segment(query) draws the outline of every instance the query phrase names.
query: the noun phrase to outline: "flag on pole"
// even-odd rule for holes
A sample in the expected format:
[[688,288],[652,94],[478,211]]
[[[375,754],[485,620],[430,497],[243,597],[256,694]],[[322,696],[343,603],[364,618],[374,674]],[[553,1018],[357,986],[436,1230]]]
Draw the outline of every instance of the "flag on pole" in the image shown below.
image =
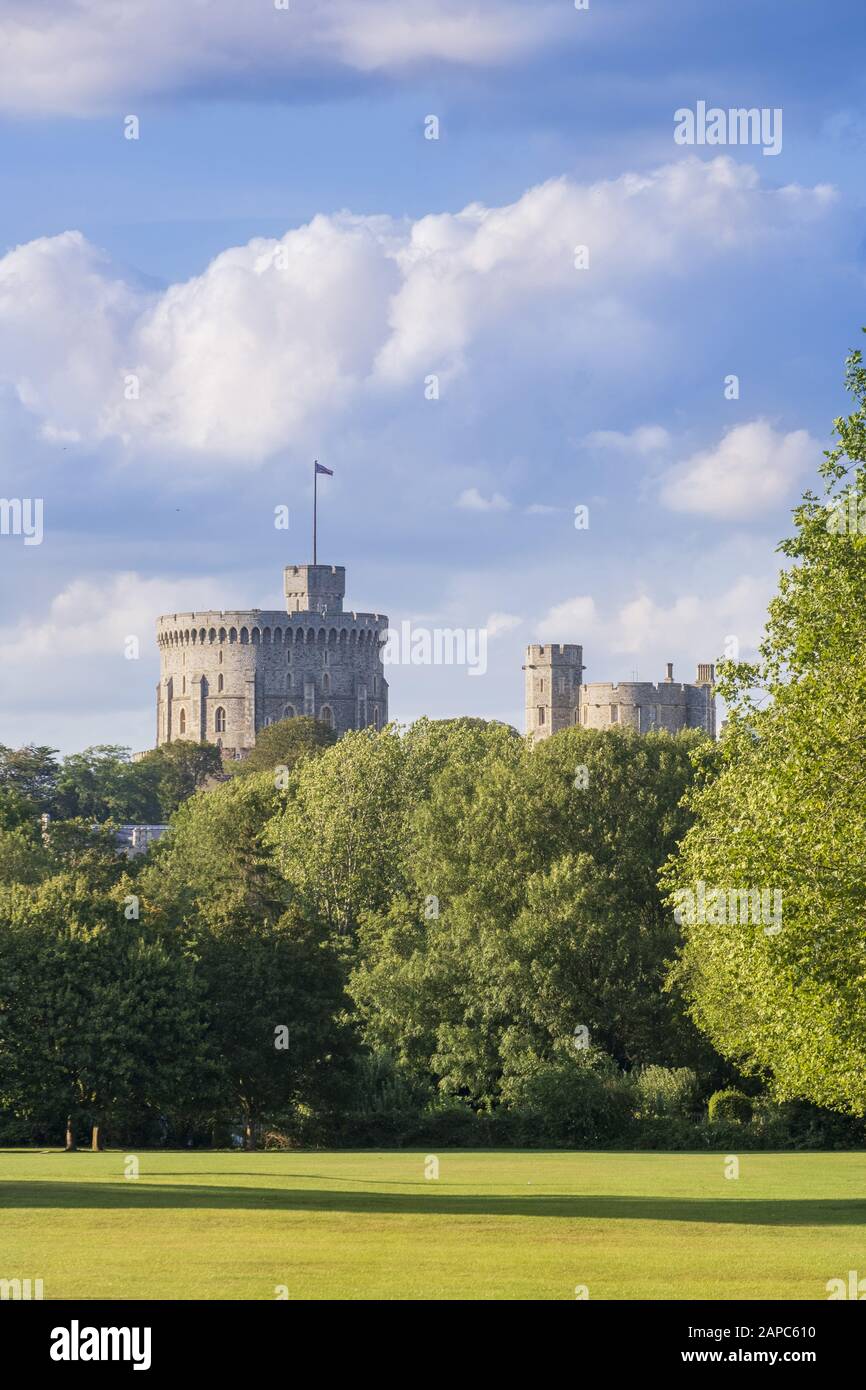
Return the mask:
[[315,464],[315,470],[317,474],[325,474],[329,476],[333,476],[333,471],[316,461]]

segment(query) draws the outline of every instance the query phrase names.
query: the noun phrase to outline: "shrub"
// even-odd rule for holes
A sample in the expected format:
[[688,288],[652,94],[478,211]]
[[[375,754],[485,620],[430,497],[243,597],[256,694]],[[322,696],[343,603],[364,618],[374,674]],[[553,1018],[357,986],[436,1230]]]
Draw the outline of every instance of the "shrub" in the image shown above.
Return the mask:
[[694,1115],[699,1104],[700,1086],[697,1074],[689,1068],[673,1069],[658,1065],[648,1065],[635,1070],[632,1076],[637,1098],[637,1114],[642,1119],[673,1118],[688,1119]]
[[747,1123],[752,1119],[753,1104],[750,1098],[738,1090],[732,1088],[716,1091],[710,1098],[708,1104],[708,1119],[711,1123],[720,1122]]
[[608,1058],[578,1053],[572,1058],[541,1062],[529,1073],[512,1082],[512,1106],[521,1119],[527,1142],[582,1146],[625,1142],[630,1138],[633,1127],[634,1090],[630,1081]]

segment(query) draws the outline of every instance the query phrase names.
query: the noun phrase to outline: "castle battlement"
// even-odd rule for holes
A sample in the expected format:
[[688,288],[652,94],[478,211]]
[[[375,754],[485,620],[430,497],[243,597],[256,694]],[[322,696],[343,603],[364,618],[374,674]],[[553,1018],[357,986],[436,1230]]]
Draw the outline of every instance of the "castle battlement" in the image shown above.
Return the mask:
[[697,679],[695,684],[674,681],[672,663],[668,663],[666,678],[656,681],[583,682],[582,646],[576,644],[531,644],[526,648],[525,677],[526,730],[536,741],[573,725],[592,728],[627,727],[643,732],[663,730],[673,733],[685,728],[701,728],[715,737],[714,665],[705,662],[697,666]]
[[161,655],[161,677],[157,692],[157,744],[180,738],[213,741],[238,757],[253,747],[259,729],[278,720],[305,714],[322,720],[339,733],[368,726],[383,727],[388,717],[388,689],[381,657],[389,618],[381,613],[343,612],[344,567],[297,565],[284,569],[287,610],[202,610],[164,614],[157,619],[157,642]]

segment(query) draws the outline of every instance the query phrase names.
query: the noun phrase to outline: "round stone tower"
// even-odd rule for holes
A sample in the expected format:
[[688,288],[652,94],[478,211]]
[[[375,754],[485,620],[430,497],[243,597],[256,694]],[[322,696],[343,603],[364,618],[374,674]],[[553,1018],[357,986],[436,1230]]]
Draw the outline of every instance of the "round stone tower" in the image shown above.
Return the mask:
[[177,739],[206,740],[222,747],[226,757],[243,757],[254,745],[259,729],[278,720],[303,715],[316,717],[340,734],[368,726],[380,728],[388,721],[388,689],[380,653],[389,619],[383,614],[344,612],[345,568],[325,565],[293,565],[284,569],[285,612],[261,610],[189,612],[161,616],[156,624],[162,675],[157,690],[157,745]]

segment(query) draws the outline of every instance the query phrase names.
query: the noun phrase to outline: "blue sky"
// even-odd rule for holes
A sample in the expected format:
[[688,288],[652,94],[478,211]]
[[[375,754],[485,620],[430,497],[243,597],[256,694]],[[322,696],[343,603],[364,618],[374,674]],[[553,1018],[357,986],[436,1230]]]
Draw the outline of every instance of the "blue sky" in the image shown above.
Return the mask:
[[[668,659],[683,678],[736,637],[745,656],[754,648],[779,561],[773,551],[843,409],[842,358],[859,340],[864,311],[866,101],[861,53],[862,5],[664,3],[647,0],[455,3],[450,0],[291,0],[289,11],[226,0],[77,5],[0,0],[0,440],[4,497],[44,498],[44,543],[0,535],[0,743],[44,742],[68,751],[98,742],[153,743],[157,614],[190,607],[280,606],[281,566],[309,557],[310,460],[317,453],[336,473],[322,484],[320,559],[347,565],[349,602],[427,625],[489,628],[489,670],[391,667],[392,717],[470,713],[522,723],[522,648],[532,640],[582,640],[588,679],[659,678]],[[707,106],[782,109],[782,151],[773,157],[750,145],[684,147],[673,142],[675,110]],[[290,506],[290,533],[273,528],[277,505]],[[589,529],[574,530],[575,505],[589,506]],[[123,657],[128,635],[140,637],[140,660]],[[429,375],[439,377],[439,399],[424,398]],[[139,139],[123,137],[129,115],[139,119]],[[439,139],[424,139],[429,115],[439,119]],[[575,266],[576,246],[588,246],[589,267]],[[724,393],[728,375],[739,377],[738,399]],[[124,398],[131,373],[141,394]]]

